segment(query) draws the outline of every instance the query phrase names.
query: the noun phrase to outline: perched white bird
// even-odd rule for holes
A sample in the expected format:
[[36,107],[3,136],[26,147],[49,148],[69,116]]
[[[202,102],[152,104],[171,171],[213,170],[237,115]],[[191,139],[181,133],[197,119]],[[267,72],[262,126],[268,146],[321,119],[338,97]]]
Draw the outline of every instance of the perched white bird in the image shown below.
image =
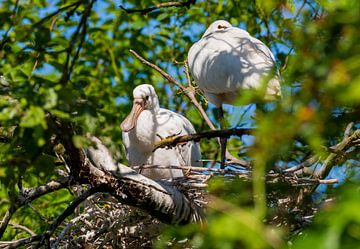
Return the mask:
[[[192,46],[188,53],[188,61],[191,72],[198,86],[208,100],[220,109],[223,103],[232,104],[242,89],[259,89],[264,78],[274,72],[275,64],[275,60],[273,55],[267,46],[259,40],[253,37],[245,30],[232,26],[229,22],[222,20],[218,20],[211,24],[205,32],[201,39]],[[266,98],[281,96],[280,83],[275,73],[274,77],[270,79],[266,88]]]
[[[224,128],[222,122],[223,118],[222,103],[232,104],[237,97],[241,94],[241,90],[261,89],[264,85],[265,95],[265,99],[273,99],[277,96],[281,96],[280,84],[275,67],[275,59],[269,48],[259,40],[253,37],[245,30],[233,26],[228,22],[223,20],[219,20],[212,23],[205,32],[200,40],[192,45],[188,53],[188,61],[190,70],[199,88],[208,100],[216,106],[219,110],[220,125]],[[221,165],[224,167],[226,139],[220,139],[222,152],[221,153],[222,161]]]
[[[187,166],[189,165],[198,166],[202,165],[199,161],[201,157],[199,145],[192,141],[169,149],[163,148],[158,149],[153,153],[155,143],[163,138],[176,135],[184,135],[196,132],[191,122],[181,115],[166,109],[160,108],[157,94],[152,86],[148,84],[144,84],[136,87],[133,91],[133,98],[134,98],[132,110],[122,123],[121,127],[123,131],[123,142],[125,146],[127,157],[129,161],[129,166],[154,165],[171,166],[169,165],[182,166]],[[169,179],[183,176],[182,170],[176,169],[146,168],[141,170],[141,174],[153,179]]]

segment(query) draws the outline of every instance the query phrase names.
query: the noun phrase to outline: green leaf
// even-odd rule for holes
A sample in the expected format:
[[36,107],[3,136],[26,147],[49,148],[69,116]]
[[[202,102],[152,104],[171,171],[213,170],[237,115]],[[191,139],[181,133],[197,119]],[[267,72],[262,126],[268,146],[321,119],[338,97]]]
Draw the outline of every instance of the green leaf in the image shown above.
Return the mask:
[[30,107],[26,112],[25,116],[21,119],[20,126],[23,127],[29,128],[33,127],[40,126],[44,129],[47,129],[47,124],[45,118],[45,114],[44,110],[40,107],[36,106],[30,106]]

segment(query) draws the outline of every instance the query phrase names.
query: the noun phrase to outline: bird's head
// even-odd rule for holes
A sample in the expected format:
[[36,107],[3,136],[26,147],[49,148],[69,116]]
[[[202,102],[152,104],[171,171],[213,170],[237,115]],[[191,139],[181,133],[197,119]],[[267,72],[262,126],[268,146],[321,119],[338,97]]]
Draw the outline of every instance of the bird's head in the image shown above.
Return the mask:
[[133,106],[131,111],[129,114],[121,124],[121,127],[124,132],[127,132],[134,128],[136,125],[137,120],[140,114],[143,110],[150,110],[155,112],[158,111],[159,107],[158,97],[153,86],[148,84],[144,84],[137,86],[133,91]]
[[204,37],[215,32],[224,30],[230,27],[232,27],[232,25],[228,22],[224,20],[217,20],[210,25],[205,32],[202,37]]

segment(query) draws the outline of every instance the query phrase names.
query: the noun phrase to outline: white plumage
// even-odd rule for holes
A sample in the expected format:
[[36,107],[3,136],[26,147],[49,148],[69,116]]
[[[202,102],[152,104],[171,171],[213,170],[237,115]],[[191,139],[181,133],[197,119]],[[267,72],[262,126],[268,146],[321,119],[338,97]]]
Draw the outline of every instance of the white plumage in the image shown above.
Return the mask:
[[[264,78],[274,72],[275,62],[274,57],[268,47],[259,40],[251,36],[247,31],[234,27],[226,21],[222,20],[218,20],[211,24],[200,40],[191,47],[188,53],[188,61],[191,72],[198,86],[202,91],[207,99],[219,108],[224,103],[231,104],[238,95],[241,89],[259,89]],[[275,73],[273,78],[269,80],[266,90],[266,98],[271,98],[277,96],[281,96],[280,83]]]
[[[199,145],[194,142],[189,142],[185,144],[179,145],[171,149],[161,148],[153,152],[154,144],[161,139],[169,136],[190,134],[196,132],[190,121],[181,115],[166,109],[160,108],[157,95],[152,85],[144,84],[136,87],[133,91],[133,107],[130,113],[122,123],[121,127],[123,131],[123,142],[125,146],[127,157],[129,161],[129,166],[154,165],[158,165],[167,166],[171,165],[180,166],[187,166],[189,165],[198,166],[202,165],[199,161],[201,157]],[[182,170],[176,169],[153,169],[142,169],[141,174],[153,179],[169,179],[183,176]]]

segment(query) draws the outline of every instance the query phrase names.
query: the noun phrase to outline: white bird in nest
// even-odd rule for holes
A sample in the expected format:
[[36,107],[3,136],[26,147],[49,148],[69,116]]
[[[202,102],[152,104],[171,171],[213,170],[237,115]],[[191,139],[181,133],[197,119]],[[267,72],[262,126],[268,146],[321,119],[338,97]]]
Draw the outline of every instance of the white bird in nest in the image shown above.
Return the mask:
[[[133,106],[130,113],[121,124],[123,139],[126,151],[126,155],[129,162],[129,166],[154,165],[167,166],[201,166],[201,155],[199,145],[192,141],[169,148],[160,148],[153,152],[155,143],[166,137],[177,135],[184,135],[191,134],[196,132],[193,126],[188,119],[179,114],[166,109],[160,108],[158,98],[154,88],[148,84],[144,84],[136,87],[133,91]],[[182,170],[178,169],[150,168],[141,169],[140,173],[152,179],[170,179],[183,176]]]
[[[245,30],[233,26],[228,22],[223,20],[219,20],[212,23],[205,32],[199,41],[193,44],[188,53],[188,61],[190,70],[195,81],[205,97],[219,109],[219,116],[221,128],[223,128],[223,118],[222,103],[232,104],[242,91],[247,90],[264,90],[266,100],[273,99],[281,96],[280,84],[277,71],[275,69],[275,60],[273,55],[269,48],[259,40],[253,37]],[[225,157],[226,139],[221,139],[222,166],[224,165]]]

